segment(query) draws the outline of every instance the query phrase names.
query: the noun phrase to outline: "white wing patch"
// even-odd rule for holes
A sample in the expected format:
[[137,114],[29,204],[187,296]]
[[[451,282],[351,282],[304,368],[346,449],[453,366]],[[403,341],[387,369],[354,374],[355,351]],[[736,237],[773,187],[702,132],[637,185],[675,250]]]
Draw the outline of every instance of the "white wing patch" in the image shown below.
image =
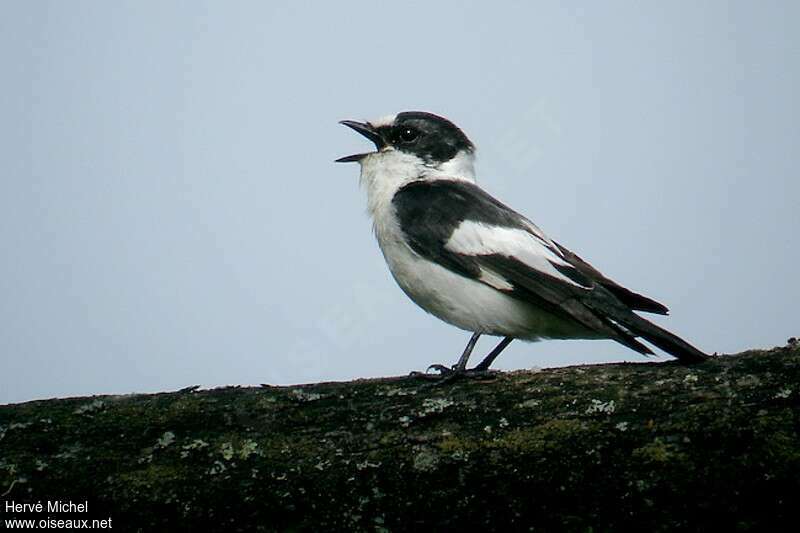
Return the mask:
[[[583,287],[556,269],[554,264],[574,268],[555,251],[547,246],[544,242],[551,242],[522,229],[492,226],[480,222],[465,220],[456,229],[445,244],[446,249],[455,253],[474,256],[500,254],[519,260],[532,269],[576,286]],[[497,286],[498,282],[508,286],[508,281],[494,273],[482,270],[481,280],[488,284],[497,288],[511,288]]]

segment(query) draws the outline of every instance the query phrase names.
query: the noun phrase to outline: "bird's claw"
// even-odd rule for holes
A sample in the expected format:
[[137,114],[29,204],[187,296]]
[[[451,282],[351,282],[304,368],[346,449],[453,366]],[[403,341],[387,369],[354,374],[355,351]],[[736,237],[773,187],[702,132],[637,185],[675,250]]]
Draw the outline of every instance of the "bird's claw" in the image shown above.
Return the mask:
[[429,374],[431,370],[438,372],[440,376],[448,375],[453,373],[457,371],[455,365],[451,367],[446,366],[441,364],[431,364],[427,369],[425,374]]
[[[426,372],[412,372],[410,377],[416,377],[433,381],[435,386],[447,384],[462,378],[473,379],[492,379],[497,375],[497,371],[480,369],[460,369],[455,365],[450,367],[440,364],[432,364],[427,368]],[[438,372],[433,374],[431,371]]]
[[410,377],[420,378],[438,382],[448,378],[456,373],[455,367],[450,367],[440,364],[432,364],[427,368],[425,372],[413,371],[410,373]]

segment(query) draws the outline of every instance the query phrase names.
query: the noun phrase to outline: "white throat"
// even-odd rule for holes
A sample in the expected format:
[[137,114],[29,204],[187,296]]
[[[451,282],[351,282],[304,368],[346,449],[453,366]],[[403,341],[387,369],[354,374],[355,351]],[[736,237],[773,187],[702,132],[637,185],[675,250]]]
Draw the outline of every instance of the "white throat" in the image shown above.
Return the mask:
[[398,189],[412,181],[440,179],[461,180],[475,183],[474,153],[464,150],[458,152],[452,159],[435,167],[427,165],[419,157],[399,151],[390,148],[370,154],[360,161],[361,169],[361,182],[366,188],[368,199],[368,210],[373,219],[378,224],[379,212],[388,208],[394,195]]

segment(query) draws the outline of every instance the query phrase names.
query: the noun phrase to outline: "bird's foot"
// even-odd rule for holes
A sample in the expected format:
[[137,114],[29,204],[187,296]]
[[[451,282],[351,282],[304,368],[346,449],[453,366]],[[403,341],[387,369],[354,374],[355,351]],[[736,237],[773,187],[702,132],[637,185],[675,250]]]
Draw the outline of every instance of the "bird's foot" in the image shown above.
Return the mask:
[[450,367],[440,364],[433,364],[428,367],[427,372],[412,372],[410,376],[432,381],[434,385],[442,385],[450,383],[460,379],[471,379],[486,380],[493,379],[498,373],[497,371],[482,369],[468,369],[458,368],[456,364]]
[[[439,377],[459,373],[457,366],[455,365],[449,367],[445,365],[439,364],[431,364],[426,370],[425,375],[431,375],[435,377]],[[431,371],[437,372],[439,374],[431,374]]]

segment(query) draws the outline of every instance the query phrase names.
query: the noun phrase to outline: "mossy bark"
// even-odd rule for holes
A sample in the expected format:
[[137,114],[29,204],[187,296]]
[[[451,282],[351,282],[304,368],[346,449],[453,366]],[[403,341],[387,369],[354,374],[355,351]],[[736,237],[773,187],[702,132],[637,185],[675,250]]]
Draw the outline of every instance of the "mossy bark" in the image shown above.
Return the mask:
[[[489,381],[463,381],[439,388],[410,377],[288,387],[230,388],[157,394],[47,400],[0,407],[0,502],[89,501],[87,517],[112,518],[115,530],[202,529],[233,531],[338,530],[388,531],[469,529],[555,531],[701,531],[794,530],[800,509],[800,348],[793,346],[719,357],[691,368],[674,363],[614,364],[504,373]],[[2,517],[35,518],[3,510]]]

